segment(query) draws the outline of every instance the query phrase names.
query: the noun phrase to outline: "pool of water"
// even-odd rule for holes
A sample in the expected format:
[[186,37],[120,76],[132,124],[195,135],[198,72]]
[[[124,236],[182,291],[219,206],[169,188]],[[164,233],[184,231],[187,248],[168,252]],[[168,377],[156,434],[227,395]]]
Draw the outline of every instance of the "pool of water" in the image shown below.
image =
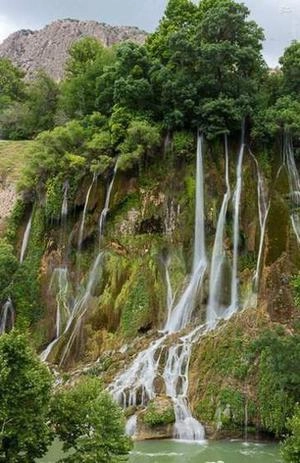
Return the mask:
[[137,443],[129,459],[130,463],[219,463],[281,463],[278,446],[270,444],[262,444],[235,442],[218,442],[208,443],[204,445],[194,444],[185,444],[181,442],[171,441],[153,441]]
[[[169,440],[167,441],[149,441],[136,443],[129,459],[129,463],[227,463],[282,463],[279,454],[279,449],[278,445],[272,444],[255,443],[229,442],[211,442],[203,445],[191,443],[186,443]],[[61,446],[56,442],[51,449],[47,456],[37,462],[39,463],[56,463],[62,455]]]

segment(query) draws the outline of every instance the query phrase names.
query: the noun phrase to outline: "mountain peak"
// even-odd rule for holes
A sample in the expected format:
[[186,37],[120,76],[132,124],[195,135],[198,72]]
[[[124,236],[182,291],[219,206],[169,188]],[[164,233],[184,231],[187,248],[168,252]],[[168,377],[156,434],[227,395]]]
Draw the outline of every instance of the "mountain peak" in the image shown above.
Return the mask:
[[63,77],[65,64],[68,57],[68,51],[71,45],[81,38],[89,36],[97,38],[105,46],[109,46],[121,42],[129,40],[138,43],[142,43],[146,40],[147,33],[134,26],[113,26],[93,20],[82,20],[67,18],[53,21],[40,30],[34,31],[27,29],[23,29],[13,33],[0,44],[0,57],[6,57],[11,59],[14,64],[20,66],[25,72],[27,77],[30,78],[40,69],[44,70],[53,78],[58,81]]

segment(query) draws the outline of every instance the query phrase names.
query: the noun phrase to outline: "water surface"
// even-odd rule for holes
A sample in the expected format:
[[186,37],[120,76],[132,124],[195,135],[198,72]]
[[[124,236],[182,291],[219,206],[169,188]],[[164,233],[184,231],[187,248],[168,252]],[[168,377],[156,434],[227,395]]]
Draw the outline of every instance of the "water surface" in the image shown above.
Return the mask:
[[[129,463],[226,463],[282,463],[279,454],[279,449],[278,445],[272,444],[261,444],[251,443],[247,444],[240,442],[213,442],[203,445],[179,442],[170,440],[168,441],[152,441],[136,443],[129,459]],[[39,463],[56,463],[62,456],[61,445],[56,442],[51,449],[47,456],[37,462]]]

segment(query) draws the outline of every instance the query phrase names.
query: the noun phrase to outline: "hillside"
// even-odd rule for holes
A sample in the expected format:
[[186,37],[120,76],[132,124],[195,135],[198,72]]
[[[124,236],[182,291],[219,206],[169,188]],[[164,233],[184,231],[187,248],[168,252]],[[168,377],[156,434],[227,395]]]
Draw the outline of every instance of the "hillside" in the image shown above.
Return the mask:
[[112,26],[94,21],[82,21],[70,19],[56,20],[39,31],[25,30],[20,30],[10,35],[0,46],[0,57],[7,57],[24,70],[29,78],[32,77],[37,70],[42,68],[52,77],[56,80],[60,80],[63,76],[64,67],[68,54],[68,50],[73,43],[83,37],[90,36],[98,38],[105,46],[109,46],[119,42],[130,40],[136,43],[143,43],[147,34],[135,27],[118,26]]

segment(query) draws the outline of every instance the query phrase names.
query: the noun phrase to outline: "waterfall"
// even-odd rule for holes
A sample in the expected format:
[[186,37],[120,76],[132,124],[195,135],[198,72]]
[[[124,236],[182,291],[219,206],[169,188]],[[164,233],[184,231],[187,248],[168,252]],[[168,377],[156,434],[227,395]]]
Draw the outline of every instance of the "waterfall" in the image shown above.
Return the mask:
[[171,335],[185,327],[190,321],[192,312],[195,306],[197,294],[203,280],[207,265],[206,261],[204,221],[204,193],[203,158],[202,154],[203,148],[203,138],[198,134],[196,183],[195,226],[193,272],[186,289],[177,304],[172,311],[173,300],[168,265],[165,261],[167,289],[167,319],[164,330],[165,334],[157,340],[152,342],[148,348],[138,354],[136,358],[128,369],[121,373],[109,387],[108,389],[116,400],[124,407],[145,405],[156,396],[155,385],[155,379],[160,376],[159,369],[162,355],[168,348],[168,356],[162,377],[165,383],[166,392],[173,402],[176,421],[174,427],[174,437],[181,439],[204,441],[204,430],[201,424],[194,419],[189,409],[187,396],[188,388],[188,371],[192,345],[198,338],[203,327],[199,327],[187,336],[181,338],[177,344],[170,347],[164,345]]
[[243,130],[241,146],[238,157],[236,176],[236,186],[234,194],[234,213],[233,242],[233,259],[232,272],[231,295],[231,304],[226,313],[226,318],[230,318],[231,315],[237,311],[238,307],[238,262],[239,240],[240,208],[241,197],[242,187],[242,169],[244,152],[245,148],[244,139],[244,132]]
[[225,169],[226,191],[224,195],[223,200],[218,219],[212,255],[209,285],[209,300],[207,310],[207,323],[210,328],[214,327],[220,314],[219,312],[220,306],[220,299],[222,288],[222,270],[225,257],[224,244],[224,235],[227,211],[231,193],[229,179],[229,167],[228,144],[227,136],[225,134]]
[[86,196],[84,207],[83,214],[80,226],[78,242],[78,249],[80,252],[81,248],[83,239],[84,229],[86,218],[87,210],[90,196],[93,186],[97,179],[96,173],[95,175],[94,173],[92,181],[88,189]]
[[[60,362],[60,366],[64,363],[68,356],[75,340],[81,329],[83,318],[89,307],[94,290],[102,275],[102,271],[104,255],[104,251],[100,248],[89,273],[88,279],[85,287],[79,287],[77,295],[71,305],[68,299],[68,295],[70,286],[68,280],[68,272],[67,268],[63,268],[57,269],[59,276],[59,281],[62,283],[58,285],[57,299],[56,326],[56,337],[41,354],[41,359],[46,362],[54,347],[62,337],[69,336],[68,340],[63,352]],[[106,216],[109,209],[110,198],[117,171],[117,163],[116,163],[112,179],[109,184],[106,195],[104,208],[101,213],[99,223],[99,236],[100,246],[103,236]],[[89,198],[93,185],[97,179],[95,175],[86,196],[85,205],[80,228],[78,247],[80,247],[82,242],[85,221]],[[61,316],[63,313],[68,315],[64,320],[65,328],[62,330]],[[67,198],[67,193],[68,183],[64,190],[64,198]],[[66,211],[66,209],[63,202],[62,211]]]
[[204,210],[204,186],[203,163],[203,137],[198,133],[197,154],[196,181],[195,224],[194,250],[193,263],[193,271],[188,285],[182,295],[179,301],[171,312],[163,331],[170,333],[178,331],[182,329],[190,322],[192,313],[195,307],[197,295],[203,281],[207,266],[205,243]]
[[137,417],[136,415],[132,415],[127,421],[125,429],[125,433],[129,436],[133,437],[135,434],[137,426]]
[[261,267],[261,263],[263,256],[263,252],[265,236],[265,232],[270,206],[270,201],[268,201],[268,193],[266,183],[256,158],[249,148],[248,149],[250,154],[254,161],[256,166],[257,176],[257,188],[258,208],[260,228],[260,236],[259,249],[256,268],[253,280],[254,285],[254,290],[257,294],[259,287],[260,271]]
[[32,211],[24,233],[21,249],[19,262],[22,264],[23,263],[27,248],[29,241],[32,223],[33,215],[33,211]]
[[63,199],[61,211],[61,222],[63,222],[65,221],[68,214],[68,198],[69,184],[67,180],[64,184],[63,189]]
[[5,303],[2,308],[0,319],[0,335],[5,334],[8,330],[13,329],[14,325],[15,315],[15,311],[10,297],[9,296],[7,300]]
[[110,202],[111,194],[116,176],[117,170],[117,162],[116,162],[112,178],[109,184],[106,195],[105,204],[100,216],[99,223],[99,234],[100,244],[101,242],[102,237],[103,239],[104,230],[106,219],[107,214],[109,210],[109,206]]
[[174,433],[174,437],[183,440],[204,441],[205,432],[203,427],[197,420],[193,418],[188,405],[188,389],[189,385],[188,376],[189,364],[192,346],[195,341],[199,339],[200,331],[204,332],[204,325],[197,328],[187,336],[180,338],[179,343],[173,346],[169,349],[167,361],[164,369],[163,376],[166,387],[166,394],[172,399],[174,406],[175,418]]
[[[289,183],[290,197],[298,207],[299,206],[300,184],[300,178],[298,170],[296,165],[293,147],[286,134],[284,144],[284,163],[287,168]],[[294,208],[291,212],[290,216],[292,227],[298,242],[300,245],[300,216],[299,211]]]
[[163,264],[165,268],[165,272],[166,290],[166,297],[167,317],[167,324],[170,319],[171,314],[173,305],[174,297],[171,282],[169,270],[170,260],[169,255],[167,258],[163,260]]

